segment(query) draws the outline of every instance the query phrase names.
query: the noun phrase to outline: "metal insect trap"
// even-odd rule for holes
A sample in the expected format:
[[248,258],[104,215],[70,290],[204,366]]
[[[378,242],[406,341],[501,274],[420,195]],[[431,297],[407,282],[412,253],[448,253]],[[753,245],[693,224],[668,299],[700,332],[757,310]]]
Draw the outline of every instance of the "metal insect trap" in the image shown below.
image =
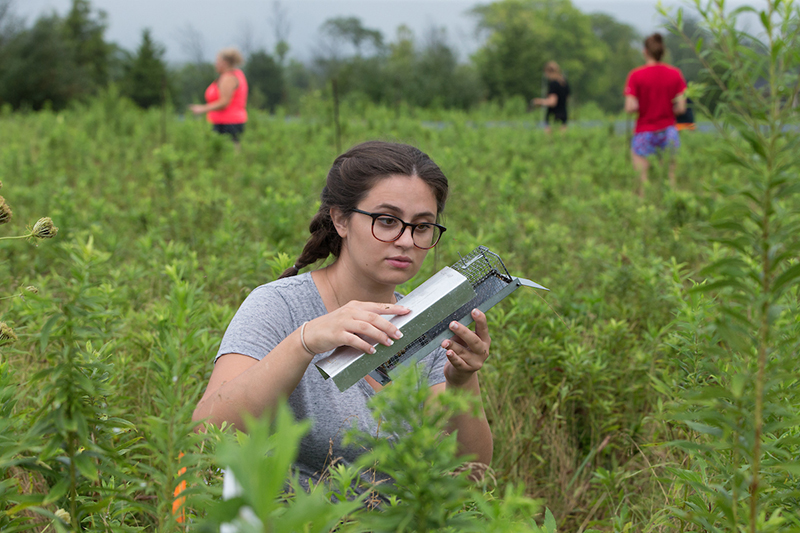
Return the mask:
[[403,337],[389,347],[379,343],[374,344],[375,354],[368,354],[348,346],[339,347],[330,355],[317,362],[316,366],[326,380],[331,377],[341,392],[348,389],[368,374],[384,386],[392,380],[401,364],[413,364],[440,346],[442,341],[453,335],[448,326],[454,320],[466,326],[473,322],[471,311],[476,308],[486,312],[521,286],[549,290],[544,287],[527,279],[511,276],[499,256],[484,246],[480,246],[449,267],[445,267],[398,302],[412,311],[405,315],[390,315],[384,316],[402,331]]

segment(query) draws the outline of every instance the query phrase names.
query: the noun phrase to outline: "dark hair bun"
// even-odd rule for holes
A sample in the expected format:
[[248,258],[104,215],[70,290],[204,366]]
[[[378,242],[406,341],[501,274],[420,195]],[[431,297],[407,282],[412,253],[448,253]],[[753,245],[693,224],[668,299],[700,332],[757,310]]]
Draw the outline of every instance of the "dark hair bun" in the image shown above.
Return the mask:
[[660,33],[655,33],[645,38],[644,46],[649,56],[657,61],[660,61],[664,54],[665,48],[663,43],[663,39]]

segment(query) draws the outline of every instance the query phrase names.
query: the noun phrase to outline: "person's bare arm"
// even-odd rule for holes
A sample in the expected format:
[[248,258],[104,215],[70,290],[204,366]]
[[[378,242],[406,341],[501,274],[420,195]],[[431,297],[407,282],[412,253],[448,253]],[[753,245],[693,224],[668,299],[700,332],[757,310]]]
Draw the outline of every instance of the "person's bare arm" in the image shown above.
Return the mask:
[[249,356],[233,353],[221,356],[216,363],[207,387],[193,414],[193,420],[197,422],[205,420],[219,427],[224,422],[244,430],[242,414],[246,412],[255,417],[259,417],[264,411],[274,408],[282,398],[287,398],[298,384],[312,358],[310,354],[303,349],[299,339],[299,331],[296,331],[275,347],[265,358],[260,361]]
[[533,104],[546,107],[555,107],[558,102],[558,95],[554,93],[550,93],[546,98],[536,98],[532,99]]
[[[459,456],[474,456],[476,461],[490,466],[493,455],[493,436],[481,404],[479,416],[475,417],[470,414],[461,414],[453,417],[450,422],[449,431],[457,431],[457,440],[459,448]],[[481,393],[477,374],[468,383],[460,387],[479,397]],[[448,388],[444,382],[430,387],[434,394],[439,394]]]
[[[280,400],[286,398],[294,391],[314,356],[302,347],[299,327],[277,345],[260,361],[245,355],[233,353],[223,355],[217,361],[205,392],[192,415],[195,422],[206,420],[218,427],[224,422],[242,429],[242,413],[246,412],[256,417],[275,408]],[[347,345],[366,352],[372,350],[372,345],[360,336],[367,336],[389,346],[398,337],[399,329],[380,314],[405,314],[409,312],[408,308],[396,305],[352,301],[335,311],[308,322],[304,331],[305,344],[315,353],[324,353],[337,347]]]
[[680,93],[673,101],[673,112],[676,116],[684,114],[686,112],[687,108],[686,96],[685,93]]
[[[447,350],[448,363],[445,368],[446,382],[431,386],[434,395],[454,388],[466,391],[480,399],[481,393],[477,371],[481,368],[488,357],[491,342],[485,314],[478,310],[473,310],[473,317],[476,326],[474,332],[457,322],[452,323],[450,329],[456,335],[451,339],[444,341],[441,346]],[[468,414],[458,415],[452,418],[450,428],[456,431],[460,455],[473,455],[478,462],[489,465],[493,456],[493,437],[481,402],[479,416]]]
[[638,112],[639,108],[638,100],[635,96],[629,95],[625,95],[625,100],[624,109],[626,113],[634,113]]

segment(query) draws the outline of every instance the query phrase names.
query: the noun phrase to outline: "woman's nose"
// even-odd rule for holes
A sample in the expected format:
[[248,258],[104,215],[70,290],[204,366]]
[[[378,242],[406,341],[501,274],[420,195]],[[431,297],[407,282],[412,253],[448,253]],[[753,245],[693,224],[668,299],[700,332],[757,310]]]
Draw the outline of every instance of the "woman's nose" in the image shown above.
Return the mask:
[[402,246],[407,247],[414,247],[413,236],[413,230],[411,226],[405,226],[400,236],[395,242]]

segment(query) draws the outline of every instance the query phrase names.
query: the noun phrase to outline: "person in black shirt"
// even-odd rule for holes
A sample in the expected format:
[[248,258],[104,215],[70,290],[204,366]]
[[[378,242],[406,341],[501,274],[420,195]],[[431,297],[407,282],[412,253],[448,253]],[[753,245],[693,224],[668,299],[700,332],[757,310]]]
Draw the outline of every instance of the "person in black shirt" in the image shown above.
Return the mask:
[[554,61],[549,61],[545,67],[545,76],[548,82],[547,98],[536,98],[532,99],[533,105],[539,105],[547,107],[545,116],[546,128],[546,132],[550,133],[550,122],[551,118],[562,123],[562,130],[566,128],[567,120],[567,98],[570,93],[569,85],[564,77],[558,64]]
[[690,98],[686,98],[686,109],[684,113],[680,115],[676,116],[676,128],[679,132],[685,130],[695,130],[695,122],[694,115],[692,107],[693,102]]

